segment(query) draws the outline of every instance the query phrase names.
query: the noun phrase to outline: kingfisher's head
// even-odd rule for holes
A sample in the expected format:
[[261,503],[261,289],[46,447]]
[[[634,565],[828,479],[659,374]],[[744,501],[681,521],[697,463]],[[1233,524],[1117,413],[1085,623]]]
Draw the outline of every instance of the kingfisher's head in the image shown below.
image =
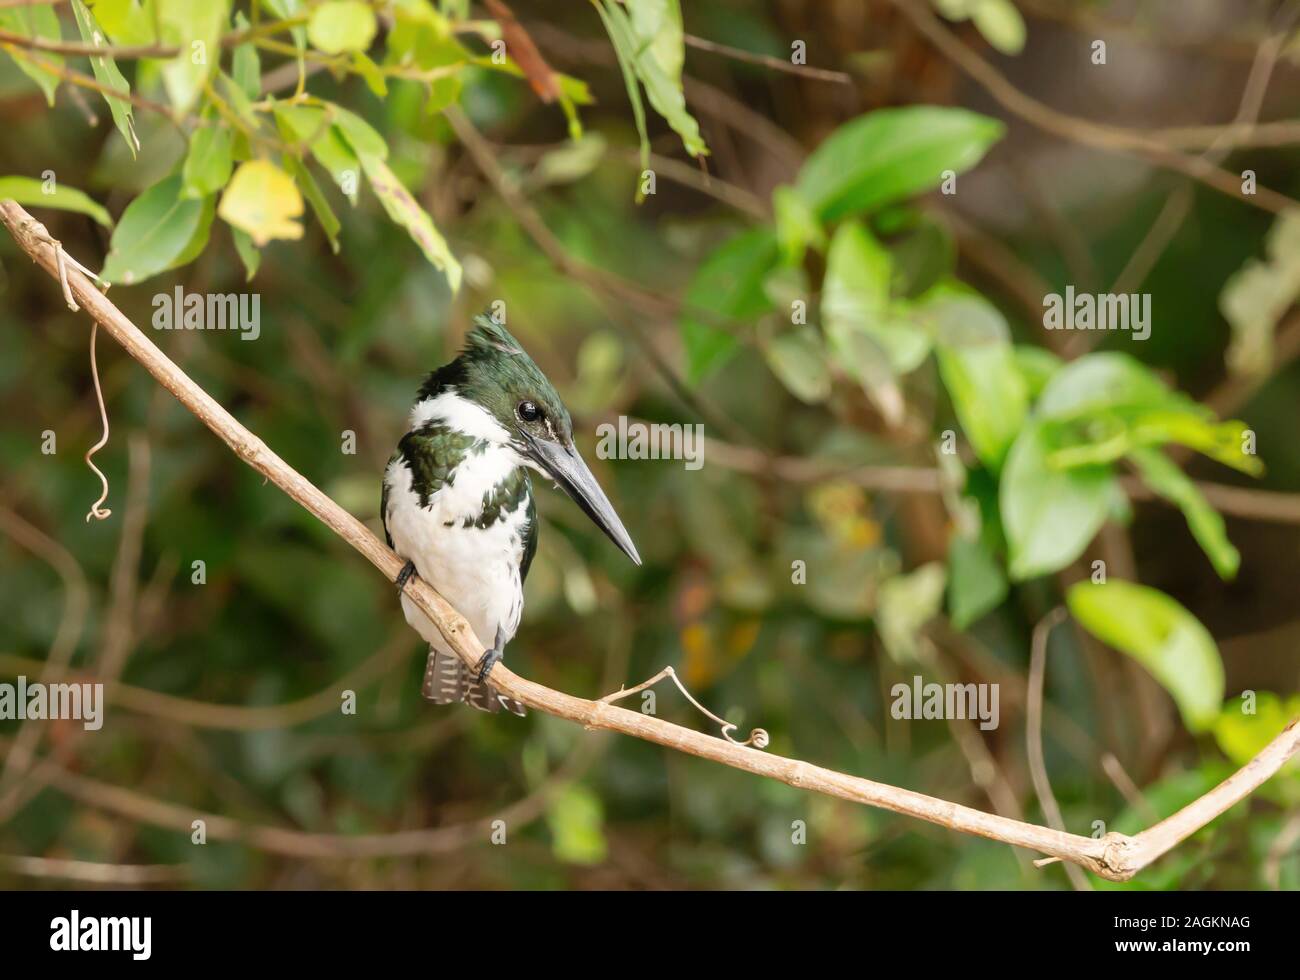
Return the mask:
[[573,442],[572,420],[557,391],[515,338],[500,323],[486,315],[478,315],[458,358],[429,376],[421,390],[412,421],[437,418],[445,425],[513,449],[522,462],[556,483],[626,555],[639,565],[641,560],[628,533]]

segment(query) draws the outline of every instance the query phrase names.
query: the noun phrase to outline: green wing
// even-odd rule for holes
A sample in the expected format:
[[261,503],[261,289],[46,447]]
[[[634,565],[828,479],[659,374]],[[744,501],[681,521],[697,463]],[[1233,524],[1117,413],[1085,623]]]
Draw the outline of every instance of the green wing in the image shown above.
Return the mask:
[[525,476],[528,494],[527,515],[527,523],[524,529],[523,554],[520,572],[521,585],[526,579],[532,562],[536,552],[539,532],[535,502],[531,489],[531,481]]
[[399,454],[395,453],[390,459],[388,466],[385,467],[385,473],[384,477],[381,481],[381,505],[380,509],[381,523],[383,527],[385,539],[389,548],[394,549],[394,544],[388,529],[386,517],[387,513],[387,502],[389,493],[389,489],[386,476],[388,468],[398,458]]

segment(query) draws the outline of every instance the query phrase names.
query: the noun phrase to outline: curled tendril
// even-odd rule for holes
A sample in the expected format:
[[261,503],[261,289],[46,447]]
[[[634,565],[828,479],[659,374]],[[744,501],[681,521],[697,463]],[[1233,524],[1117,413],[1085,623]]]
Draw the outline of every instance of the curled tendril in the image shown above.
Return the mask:
[[96,358],[97,321],[92,321],[92,328],[90,340],[90,352],[92,376],[103,428],[102,435],[98,442],[87,451],[84,458],[87,465],[99,477],[102,487],[101,495],[92,505],[86,517],[87,523],[93,518],[103,520],[111,516],[112,510],[101,507],[107,498],[109,491],[109,485],[106,475],[92,462],[92,456],[107,444],[109,436],[109,422],[103,398]]
[[669,666],[648,680],[630,689],[622,689],[600,699],[603,703],[611,703],[651,687],[668,676],[691,704],[720,727],[721,735],[732,744],[763,749],[770,745],[770,736],[763,728],[752,729],[747,740],[740,741],[732,737],[731,733],[738,727],[734,724],[726,721],[705,708],[689,691],[677,676],[673,668]]

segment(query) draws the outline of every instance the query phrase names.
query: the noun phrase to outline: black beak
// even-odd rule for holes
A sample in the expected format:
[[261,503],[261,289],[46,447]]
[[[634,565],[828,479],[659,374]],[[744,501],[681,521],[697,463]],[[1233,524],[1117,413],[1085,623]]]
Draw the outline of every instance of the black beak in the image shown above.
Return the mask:
[[617,546],[637,565],[641,565],[641,560],[635,546],[611,504],[575,447],[566,448],[555,442],[526,438],[528,454]]

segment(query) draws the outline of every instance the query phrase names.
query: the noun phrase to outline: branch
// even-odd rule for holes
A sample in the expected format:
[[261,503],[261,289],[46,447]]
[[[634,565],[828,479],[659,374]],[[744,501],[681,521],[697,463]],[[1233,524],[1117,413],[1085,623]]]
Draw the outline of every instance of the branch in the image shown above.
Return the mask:
[[[79,41],[52,40],[38,36],[30,36],[0,29],[0,43],[47,53],[73,56],[104,57],[126,60],[149,59],[168,60],[188,52],[188,47],[158,44],[138,45],[116,45]],[[297,16],[265,24],[244,28],[228,33],[220,38],[221,47],[232,47],[253,39],[282,32],[306,22],[305,16]],[[48,0],[36,0],[31,6]]]
[[[733,471],[798,484],[843,480],[870,490],[906,494],[930,495],[944,493],[944,476],[938,468],[892,464],[849,466],[837,461],[797,456],[775,455],[759,449],[736,445],[711,437],[704,437],[704,451],[710,461]],[[1300,494],[1243,487],[1197,480],[1195,484],[1210,503],[1225,514],[1245,519],[1300,526]],[[1119,478],[1120,486],[1132,501],[1151,501],[1171,506],[1168,500],[1158,495],[1137,476],[1122,473]],[[1170,454],[1178,458],[1181,447],[1173,447]]]
[[853,77],[845,72],[795,64],[786,59],[747,51],[687,33],[682,37],[686,45],[694,48],[728,57],[736,60],[814,79],[848,85],[853,85]]
[[1145,133],[1113,127],[1063,113],[1022,92],[991,64],[957,38],[926,5],[913,0],[890,0],[942,54],[978,83],[1006,110],[1037,127],[1060,138],[1101,150],[1139,158],[1158,166],[1184,174],[1236,200],[1273,213],[1280,213],[1300,206],[1300,202],[1259,185],[1254,195],[1241,195],[1241,179],[1203,158],[1190,156]]
[[[1240,800],[1274,774],[1300,747],[1300,718],[1292,722],[1251,762],[1200,799],[1154,827],[1135,836],[1111,833],[1100,839],[1071,834],[999,816],[911,791],[738,745],[640,713],[562,693],[522,678],[498,663],[493,672],[492,683],[506,695],[540,711],[595,729],[615,731],[794,786],[924,820],[950,829],[1022,847],[1071,862],[1110,880],[1126,880]],[[243,460],[277,486],[371,562],[392,582],[405,564],[366,527],[285,462],[186,375],[71,264],[63,265],[67,285],[82,307],[136,360]],[[468,665],[475,665],[485,651],[466,620],[418,576],[410,581],[405,592],[438,629],[450,649]],[[59,279],[58,242],[15,201],[0,200],[0,218],[20,247],[54,278]]]

